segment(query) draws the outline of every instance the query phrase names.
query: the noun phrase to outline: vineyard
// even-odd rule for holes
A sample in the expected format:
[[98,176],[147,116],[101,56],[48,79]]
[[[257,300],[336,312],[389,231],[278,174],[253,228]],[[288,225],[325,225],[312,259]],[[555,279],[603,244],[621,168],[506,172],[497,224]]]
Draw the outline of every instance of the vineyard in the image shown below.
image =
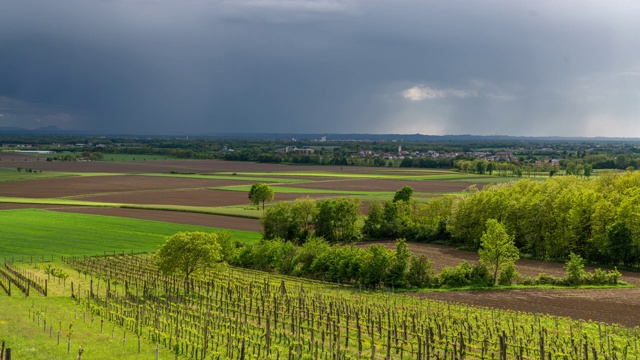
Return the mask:
[[396,294],[364,292],[360,289],[228,267],[222,267],[199,279],[191,279],[187,284],[180,278],[162,276],[149,255],[127,255],[80,258],[67,258],[63,261],[90,279],[88,288],[71,287],[71,295],[95,317],[121,326],[131,333],[188,358],[201,359],[505,359],[627,359],[639,358],[637,330],[616,325],[572,320],[545,315],[495,310],[412,298]]

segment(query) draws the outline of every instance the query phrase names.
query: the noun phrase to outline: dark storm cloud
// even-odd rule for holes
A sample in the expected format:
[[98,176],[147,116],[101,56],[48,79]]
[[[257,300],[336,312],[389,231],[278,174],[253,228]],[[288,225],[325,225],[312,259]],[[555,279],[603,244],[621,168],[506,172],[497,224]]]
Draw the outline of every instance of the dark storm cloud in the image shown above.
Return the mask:
[[34,127],[48,125],[110,133],[167,134],[196,134],[220,132],[396,132],[538,135],[639,136],[640,90],[640,7],[630,2],[568,1],[557,4],[551,1],[525,2],[500,1],[212,0],[95,0],[21,1],[0,3],[0,125]]

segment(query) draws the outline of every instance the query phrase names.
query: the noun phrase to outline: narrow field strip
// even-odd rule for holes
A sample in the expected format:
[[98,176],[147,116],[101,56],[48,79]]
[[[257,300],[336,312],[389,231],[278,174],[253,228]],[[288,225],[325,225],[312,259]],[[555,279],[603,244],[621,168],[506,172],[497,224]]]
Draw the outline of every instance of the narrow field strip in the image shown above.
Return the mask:
[[85,173],[75,172],[27,172],[27,168],[21,168],[21,171],[16,171],[19,166],[15,169],[0,169],[0,182],[13,182],[34,180],[58,178],[79,177],[109,176],[120,175],[124,174],[97,172],[89,172]]
[[[224,180],[250,181],[255,182],[285,183],[291,184],[300,183],[306,183],[313,182],[310,180],[283,178],[274,178],[268,177],[269,174],[258,173],[254,176],[233,175],[233,173],[227,173],[205,174],[170,174],[148,173],[141,173],[131,174],[137,176],[160,177],[186,178],[199,179]],[[297,175],[301,177],[305,175]]]
[[[369,191],[343,190],[333,190],[317,189],[301,188],[281,186],[271,186],[275,193],[307,194],[335,194],[352,195],[375,196],[382,196],[393,195],[395,192]],[[211,188],[213,190],[233,191],[242,192],[249,192],[252,186],[248,185],[237,185],[235,186],[227,186]]]
[[[427,180],[438,180],[463,179],[473,177],[477,178],[477,175],[471,174],[449,172],[447,173],[434,174],[412,175],[386,174],[377,174],[349,173],[323,172],[315,171],[313,172],[280,172],[268,173],[248,172],[238,173],[238,176],[263,176],[267,175],[278,176],[294,176],[317,177],[327,177],[361,179],[375,179],[398,180],[416,181]],[[230,175],[231,173],[226,172],[216,173],[216,174],[225,175]]]
[[0,203],[34,204],[41,205],[54,205],[73,206],[96,207],[126,208],[135,209],[142,209],[189,212],[250,218],[259,218],[261,214],[254,210],[247,210],[242,207],[233,206],[223,207],[204,207],[192,206],[170,205],[152,205],[134,204],[116,203],[96,202],[75,200],[44,198],[22,198],[0,197]]

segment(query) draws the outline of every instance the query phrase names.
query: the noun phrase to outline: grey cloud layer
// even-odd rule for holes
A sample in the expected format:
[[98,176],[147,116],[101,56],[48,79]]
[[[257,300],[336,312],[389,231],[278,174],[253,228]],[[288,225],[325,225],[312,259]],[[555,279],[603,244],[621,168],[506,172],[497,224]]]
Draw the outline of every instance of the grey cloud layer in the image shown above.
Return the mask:
[[569,1],[565,2],[460,1],[252,0],[147,0],[60,0],[55,2],[24,0],[17,2],[0,2],[0,116],[0,125],[33,127],[48,125],[110,133],[177,134],[227,132],[400,132],[535,135],[640,136],[639,114],[640,86],[640,7],[630,2]]

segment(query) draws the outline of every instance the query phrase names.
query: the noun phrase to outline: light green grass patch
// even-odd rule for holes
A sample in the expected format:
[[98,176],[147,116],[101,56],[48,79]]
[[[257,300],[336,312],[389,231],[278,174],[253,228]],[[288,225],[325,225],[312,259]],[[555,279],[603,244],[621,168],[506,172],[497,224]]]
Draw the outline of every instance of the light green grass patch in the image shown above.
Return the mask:
[[[53,255],[59,256],[92,255],[115,251],[119,252],[123,251],[146,252],[155,251],[166,237],[180,231],[204,231],[209,232],[223,230],[216,228],[119,217],[57,212],[37,209],[0,210],[0,228],[4,229],[0,241],[0,260],[5,257]],[[256,232],[233,230],[225,230],[232,233],[234,239],[245,242],[258,242],[262,235]]]

